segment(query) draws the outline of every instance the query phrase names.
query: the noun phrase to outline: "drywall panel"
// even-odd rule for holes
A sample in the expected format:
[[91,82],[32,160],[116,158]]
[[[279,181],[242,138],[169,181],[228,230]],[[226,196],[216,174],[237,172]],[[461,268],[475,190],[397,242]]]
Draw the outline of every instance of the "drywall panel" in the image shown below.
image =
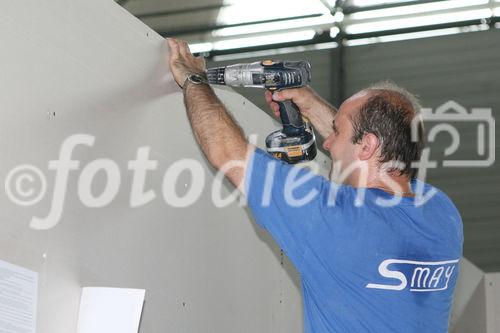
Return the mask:
[[[483,275],[472,294],[470,296],[463,310],[458,317],[455,317],[455,322],[450,331],[454,333],[467,333],[471,332],[486,333],[500,333],[500,273],[496,273],[487,273]],[[470,293],[471,288],[477,283],[472,283],[472,271],[469,269],[465,277],[461,274],[462,284],[457,285],[457,292],[463,294],[459,297],[463,302],[465,295]],[[468,287],[464,288],[467,283]],[[467,288],[469,290],[464,293]]]
[[487,329],[486,314],[485,289],[484,276],[471,297],[461,317],[457,321],[452,331],[450,332],[457,333],[468,333],[472,332],[483,333],[488,333]]
[[[0,132],[0,174],[6,178],[10,174],[9,190],[0,196],[0,259],[37,271],[40,277],[38,333],[66,333],[75,331],[81,286],[96,286],[146,289],[146,298],[140,332],[302,332],[302,311],[298,275],[267,234],[255,225],[247,209],[234,202],[224,208],[216,207],[211,195],[215,172],[208,166],[194,140],[184,111],[181,94],[168,71],[167,52],[162,38],[110,0],[1,0],[0,23],[0,121],[2,128]],[[217,92],[248,134],[258,134],[259,144],[278,124],[251,103],[230,90],[217,89]],[[187,159],[205,175],[204,179],[194,178],[186,171],[179,173],[176,182],[167,181],[167,189],[176,188],[178,195],[184,195],[194,187],[204,185],[200,197],[187,207],[177,207],[164,199],[162,185],[165,172],[173,172],[181,159]],[[133,176],[128,163],[135,159],[141,146],[158,165],[147,174],[144,190],[154,191],[151,201],[132,208],[130,201]],[[91,208],[87,188],[95,197],[104,192],[117,173],[119,177],[117,194],[104,206]],[[65,181],[62,173],[48,167],[55,167],[61,151],[69,152],[73,163]],[[92,179],[92,167],[105,163],[114,175],[108,178],[102,169],[85,188],[85,179]],[[318,159],[325,175],[328,163],[321,154]],[[224,184],[222,190],[226,196],[233,188]],[[38,192],[43,193],[44,178],[46,185],[45,194],[36,202]],[[72,141],[75,149],[62,149]]]
[[453,331],[459,320],[463,317],[467,307],[476,290],[483,281],[484,279],[484,272],[467,259],[463,257],[460,262],[460,268],[459,277],[455,289],[453,301],[453,305],[450,317],[450,324],[449,322],[450,331]]
[[500,273],[486,273],[484,281],[485,281],[486,301],[487,333],[500,333]]

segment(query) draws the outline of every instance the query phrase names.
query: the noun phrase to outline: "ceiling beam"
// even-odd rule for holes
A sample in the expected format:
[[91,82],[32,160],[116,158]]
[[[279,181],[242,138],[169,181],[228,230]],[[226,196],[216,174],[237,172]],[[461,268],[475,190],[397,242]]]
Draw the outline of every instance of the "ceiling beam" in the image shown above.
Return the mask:
[[443,2],[443,0],[412,0],[414,1],[409,1],[383,4],[370,6],[356,7],[358,6],[346,6],[342,9],[344,14],[350,14],[367,11],[385,9],[394,8],[412,5],[439,2]]
[[171,30],[161,30],[155,29],[158,33],[164,37],[169,36],[178,36],[192,34],[208,32],[219,29],[226,28],[246,26],[268,23],[287,21],[291,20],[309,18],[319,17],[324,14],[309,14],[311,15],[306,15],[267,20],[241,23],[222,25],[215,25],[217,24],[189,27]]
[[207,57],[212,57],[217,55],[221,55],[250,52],[283,48],[301,46],[311,45],[335,41],[336,40],[331,38],[329,32],[325,32],[321,34],[317,34],[313,39],[303,41],[299,41],[283,43],[278,43],[269,45],[255,46],[243,48],[223,50],[214,50],[207,53]]
[[483,24],[485,20],[479,19],[471,20],[438,24],[422,26],[414,27],[403,28],[391,30],[385,30],[365,33],[357,34],[346,34],[342,36],[348,40],[353,40],[365,38],[378,37],[394,35],[408,33],[429,31],[434,30],[451,28],[458,27],[458,28],[463,27]]

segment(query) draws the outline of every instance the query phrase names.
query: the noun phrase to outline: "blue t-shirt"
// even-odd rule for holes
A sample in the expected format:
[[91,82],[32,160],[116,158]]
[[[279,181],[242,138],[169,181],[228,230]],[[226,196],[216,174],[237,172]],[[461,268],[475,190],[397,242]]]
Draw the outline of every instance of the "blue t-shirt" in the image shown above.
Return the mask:
[[[453,293],[458,274],[463,242],[462,222],[458,211],[446,195],[430,185],[417,181],[412,182],[413,190],[418,192],[422,187],[420,201],[407,197],[395,197],[379,189],[360,190],[346,185],[335,184],[302,168],[293,167],[275,159],[258,148],[248,164],[245,183],[248,203],[258,224],[269,232],[287,255],[301,275],[304,307],[305,333],[362,332],[441,332],[447,332]],[[398,204],[387,207],[387,201],[400,199]]]

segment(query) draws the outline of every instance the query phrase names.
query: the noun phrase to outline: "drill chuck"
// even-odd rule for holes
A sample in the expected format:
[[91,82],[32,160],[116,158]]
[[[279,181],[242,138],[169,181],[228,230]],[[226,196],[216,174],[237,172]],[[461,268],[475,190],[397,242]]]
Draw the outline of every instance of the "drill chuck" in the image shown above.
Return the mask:
[[224,67],[219,67],[215,68],[212,68],[207,70],[207,75],[208,83],[210,84],[225,85],[225,74],[226,68]]

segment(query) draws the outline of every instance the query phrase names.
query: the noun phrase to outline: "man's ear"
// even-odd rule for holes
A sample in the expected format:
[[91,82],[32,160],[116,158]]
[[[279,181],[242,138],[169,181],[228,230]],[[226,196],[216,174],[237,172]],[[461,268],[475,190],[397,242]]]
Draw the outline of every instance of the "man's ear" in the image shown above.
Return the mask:
[[375,134],[371,133],[366,133],[363,137],[360,143],[359,144],[358,153],[358,157],[360,160],[365,161],[371,159],[377,152],[380,145],[380,141],[379,139]]

